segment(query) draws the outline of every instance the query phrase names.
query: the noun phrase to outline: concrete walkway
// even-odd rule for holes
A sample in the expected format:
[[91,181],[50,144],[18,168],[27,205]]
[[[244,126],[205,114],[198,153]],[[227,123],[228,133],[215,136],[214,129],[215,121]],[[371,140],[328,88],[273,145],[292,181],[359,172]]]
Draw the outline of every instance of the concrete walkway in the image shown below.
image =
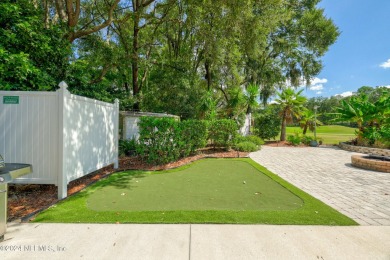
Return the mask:
[[295,148],[287,147],[275,147],[263,146],[261,150],[250,154],[251,158],[271,171],[301,189],[353,219],[362,225],[385,225],[390,226],[390,174],[360,169],[351,166],[351,154],[357,154],[332,147],[315,148],[309,147],[299,147]]
[[234,225],[148,225],[126,224],[34,224],[27,223],[14,224],[10,225],[4,242],[0,243],[0,259],[141,259],[198,260],[211,259],[215,260],[240,259],[345,259],[390,259],[390,227],[359,226],[347,227],[301,226]]

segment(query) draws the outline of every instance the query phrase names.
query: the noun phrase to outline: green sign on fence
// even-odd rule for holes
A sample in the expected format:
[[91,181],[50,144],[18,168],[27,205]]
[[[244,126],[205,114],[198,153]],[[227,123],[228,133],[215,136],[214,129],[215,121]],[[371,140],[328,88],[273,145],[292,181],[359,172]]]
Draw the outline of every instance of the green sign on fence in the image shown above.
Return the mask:
[[19,104],[19,96],[3,96],[3,104]]

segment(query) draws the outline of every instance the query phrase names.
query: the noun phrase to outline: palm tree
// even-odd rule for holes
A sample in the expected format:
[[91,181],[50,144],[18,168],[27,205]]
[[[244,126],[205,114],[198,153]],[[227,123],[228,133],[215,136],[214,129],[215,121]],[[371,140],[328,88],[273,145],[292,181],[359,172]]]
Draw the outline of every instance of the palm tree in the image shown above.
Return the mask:
[[246,114],[250,114],[252,112],[252,108],[254,108],[258,106],[257,97],[258,99],[259,93],[259,86],[255,84],[249,84],[246,89],[245,94],[244,92],[245,97],[246,113]]
[[225,96],[227,103],[225,111],[226,111],[228,117],[237,120],[237,118],[245,113],[246,122],[250,124],[245,124],[243,128],[241,129],[241,133],[244,135],[250,134],[251,124],[251,115],[252,109],[257,107],[258,105],[257,99],[259,95],[259,86],[254,84],[250,84],[244,89],[240,87],[231,88],[226,92],[222,90]]
[[357,136],[357,141],[359,145],[362,142],[364,133],[367,127],[379,127],[386,119],[385,112],[388,107],[390,103],[387,99],[381,99],[374,103],[374,104],[368,101],[368,95],[363,94],[359,96],[353,96],[348,100],[342,100],[339,107],[336,108],[336,113],[332,113],[337,117],[332,121],[341,122],[352,122],[356,123],[358,127]]
[[339,122],[353,122],[357,124],[358,127],[362,132],[364,123],[367,121],[368,117],[368,113],[366,113],[364,107],[366,107],[363,101],[360,97],[351,97],[349,101],[345,100],[340,101],[340,106],[336,108],[336,113],[332,113],[338,117],[334,119],[334,121]]
[[287,123],[292,123],[294,117],[299,117],[299,115],[302,111],[304,109],[303,105],[307,99],[302,95],[303,89],[297,92],[296,92],[291,88],[285,88],[281,93],[277,93],[278,98],[274,101],[281,107],[281,117],[282,115],[281,132],[280,141],[286,141],[286,127]]
[[246,111],[246,119],[249,121],[248,130],[246,134],[250,134],[251,133],[252,119],[252,109],[258,107],[258,104],[257,99],[259,95],[259,86],[255,84],[249,84],[246,89],[245,94],[244,92]]
[[199,105],[198,109],[200,113],[200,117],[203,119],[211,120],[216,118],[217,112],[217,108],[218,100],[214,97],[213,93],[214,94],[212,90],[208,90],[210,91],[205,92],[201,99],[201,103]]
[[[322,122],[318,120],[312,110],[306,109],[301,112],[300,122],[299,120],[300,126],[303,130],[303,135],[305,135],[308,129],[313,132],[314,130],[315,125],[318,126],[323,124],[322,123]],[[317,116],[319,115],[318,113]],[[315,123],[314,125],[314,121]]]

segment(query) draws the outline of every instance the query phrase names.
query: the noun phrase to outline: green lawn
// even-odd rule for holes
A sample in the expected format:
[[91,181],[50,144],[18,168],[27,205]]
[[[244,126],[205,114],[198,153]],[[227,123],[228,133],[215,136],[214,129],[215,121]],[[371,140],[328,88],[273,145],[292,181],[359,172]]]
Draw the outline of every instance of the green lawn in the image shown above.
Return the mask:
[[34,222],[101,223],[244,223],[320,225],[357,225],[354,221],[295,187],[285,181],[249,159],[205,159],[174,170],[160,172],[128,171],[114,174],[96,183],[88,188],[42,212],[35,218]]
[[[318,138],[322,138],[324,144],[337,144],[340,142],[344,141],[348,141],[355,138],[355,132],[356,128],[347,127],[343,126],[335,125],[328,125],[326,126],[321,126],[317,127],[316,134]],[[287,127],[286,132],[287,130],[287,135],[290,135],[296,133],[302,133],[302,129],[299,127]],[[305,134],[308,136],[314,137],[314,133],[309,131]]]

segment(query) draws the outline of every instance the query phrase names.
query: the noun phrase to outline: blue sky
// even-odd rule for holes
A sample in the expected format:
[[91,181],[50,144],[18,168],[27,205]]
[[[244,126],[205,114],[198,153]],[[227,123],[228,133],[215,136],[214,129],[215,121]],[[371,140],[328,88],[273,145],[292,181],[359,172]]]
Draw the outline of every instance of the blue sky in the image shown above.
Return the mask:
[[330,47],[328,52],[323,58],[324,67],[322,71],[313,81],[312,86],[303,92],[309,97],[321,96],[328,97],[338,94],[348,95],[362,86],[390,86],[390,0],[322,0],[318,6],[325,9],[325,15],[333,20],[338,27],[341,33],[336,43]]

